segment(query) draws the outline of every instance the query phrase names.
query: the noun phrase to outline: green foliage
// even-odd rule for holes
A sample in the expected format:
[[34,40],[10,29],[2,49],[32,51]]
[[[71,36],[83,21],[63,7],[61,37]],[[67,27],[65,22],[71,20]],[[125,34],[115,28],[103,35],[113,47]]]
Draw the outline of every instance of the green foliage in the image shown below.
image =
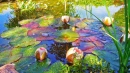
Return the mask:
[[105,61],[101,59],[103,58],[99,59],[101,58],[98,58],[98,56],[92,54],[88,54],[84,57],[84,62],[87,64],[87,68],[88,66],[90,70],[91,67],[93,73],[94,72],[99,72],[103,71],[104,72],[108,70],[106,69],[110,69],[106,66],[109,64]]
[[[105,0],[97,0],[99,1],[95,0],[75,0],[76,2],[74,3],[81,5],[92,5],[97,7],[100,6],[104,6],[104,2],[103,1]],[[109,6],[113,4],[114,0],[107,0],[106,5]]]
[[58,61],[58,62],[55,63],[50,66],[47,71],[43,72],[46,73],[68,73],[69,69],[68,70],[68,65],[64,65],[63,63]]
[[88,68],[85,62],[85,60],[81,59],[82,60],[78,60],[74,59],[74,62],[72,66],[69,66],[69,73],[85,73],[85,70],[86,72]]

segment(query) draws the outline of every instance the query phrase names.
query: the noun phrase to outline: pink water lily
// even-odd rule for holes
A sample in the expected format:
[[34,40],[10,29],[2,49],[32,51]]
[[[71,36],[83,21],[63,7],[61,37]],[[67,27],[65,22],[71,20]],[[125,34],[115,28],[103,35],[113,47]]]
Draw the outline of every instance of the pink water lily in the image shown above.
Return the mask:
[[61,18],[62,19],[60,20],[66,24],[69,22],[70,18],[71,17],[64,15],[66,16],[62,16]]
[[79,59],[83,58],[83,54],[82,50],[78,49],[78,47],[73,47],[69,49],[66,54],[66,58],[69,63],[73,63],[74,59],[81,60]]
[[38,48],[35,52],[35,56],[37,60],[42,61],[46,58],[47,54],[47,50],[43,47]]
[[107,26],[111,26],[114,20],[114,18],[106,17],[101,21]]

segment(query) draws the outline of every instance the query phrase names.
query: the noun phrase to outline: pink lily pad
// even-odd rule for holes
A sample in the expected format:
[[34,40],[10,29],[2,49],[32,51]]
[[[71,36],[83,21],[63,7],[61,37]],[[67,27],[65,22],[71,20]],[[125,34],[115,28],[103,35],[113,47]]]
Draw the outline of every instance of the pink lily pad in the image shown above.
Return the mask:
[[29,23],[21,26],[24,27],[31,29],[39,27],[39,24],[35,22],[31,22]]
[[32,37],[35,38],[36,38],[36,40],[40,41],[45,40],[49,40],[54,39],[53,32],[57,31],[56,30],[52,28],[48,27],[38,27],[40,28],[35,28],[28,31],[27,35]]
[[96,36],[90,36],[88,37],[83,37],[79,39],[82,41],[89,42],[93,42],[91,43],[96,44],[94,45],[101,48],[105,45],[99,40],[98,39]]
[[51,40],[55,38],[54,36],[38,36],[40,37],[36,37],[37,42],[38,41],[47,40]]

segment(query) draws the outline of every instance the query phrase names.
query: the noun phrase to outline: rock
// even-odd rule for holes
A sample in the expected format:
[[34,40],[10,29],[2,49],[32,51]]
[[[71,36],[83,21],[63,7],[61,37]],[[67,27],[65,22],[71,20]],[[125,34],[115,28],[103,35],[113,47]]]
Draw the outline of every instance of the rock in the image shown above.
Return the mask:
[[0,73],[18,73],[15,69],[15,65],[13,64],[5,64],[7,65],[2,65],[4,66],[0,67]]

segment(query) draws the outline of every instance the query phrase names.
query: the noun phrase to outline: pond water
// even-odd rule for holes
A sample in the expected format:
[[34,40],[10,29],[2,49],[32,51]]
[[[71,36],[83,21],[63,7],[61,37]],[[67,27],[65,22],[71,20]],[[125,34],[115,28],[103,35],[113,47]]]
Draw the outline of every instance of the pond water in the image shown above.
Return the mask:
[[[90,21],[91,22],[87,22],[88,26],[84,29],[78,31],[80,36],[83,37],[79,40],[83,42],[78,43],[78,40],[77,42],[69,43],[60,43],[56,42],[53,40],[42,40],[39,45],[46,45],[47,51],[48,49],[48,54],[47,59],[48,57],[51,61],[51,63],[54,63],[58,61],[61,61],[66,64],[67,63],[68,63],[65,58],[67,50],[73,46],[79,47],[81,49],[87,53],[91,53],[92,50],[87,50],[84,48],[91,48],[86,46],[90,46],[94,43],[91,42],[97,42],[93,44],[95,44],[97,49],[101,49],[104,48],[105,45],[109,43],[113,43],[110,37],[106,36],[104,32],[100,29],[102,26],[100,22],[93,16],[89,13],[88,14],[87,10],[91,12],[95,15],[102,20],[104,17],[108,16],[107,10],[106,10],[105,6],[99,5],[100,6],[88,5],[80,5],[74,4],[72,8],[74,8],[69,10],[71,11],[68,12],[71,17],[78,17],[84,19],[84,18],[88,18]],[[5,8],[2,8],[0,11],[0,34],[1,34],[5,31],[9,30],[11,28],[4,24],[6,23],[9,23],[9,19],[12,18],[13,18],[16,16],[12,13],[14,12],[13,9],[12,9],[6,5],[8,3],[0,3],[0,6],[5,5]],[[52,1],[52,2],[50,0],[50,3],[48,1],[48,4],[46,2],[45,4],[50,5],[51,5],[51,3],[55,4],[57,4],[57,5],[57,6],[54,6],[55,9],[52,8],[53,10],[46,13],[52,15],[54,14],[56,18],[60,18],[64,13],[64,7],[63,8],[62,6],[60,11],[60,9],[59,10],[56,8],[60,8],[61,7],[59,7],[57,7],[61,5],[65,6],[63,5],[65,4],[59,4],[60,2],[55,1],[57,2]],[[120,12],[120,10],[123,14],[123,11],[121,11],[123,9],[123,5],[118,5],[110,4],[108,8],[110,11],[110,13],[114,18],[121,19],[120,17],[121,17],[120,13],[117,12]],[[0,37],[0,51],[4,51],[4,50],[12,48],[14,46],[10,46],[10,41],[9,39],[5,39]],[[120,22],[115,19],[115,23],[118,25],[121,21]],[[117,69],[118,68],[113,65],[111,65],[113,68],[117,70]],[[118,35],[121,36],[121,32],[117,32]],[[116,29],[118,31],[120,30],[117,26]],[[114,51],[110,49],[106,51]],[[3,50],[2,49],[2,48],[7,48]],[[39,2],[43,3],[42,1]],[[88,42],[89,40],[89,43],[85,43]],[[121,27],[123,25],[122,23]],[[88,34],[83,34],[86,33]],[[117,52],[115,53],[117,54]],[[117,57],[117,55],[115,56]],[[73,12],[75,13],[72,13]],[[86,37],[88,38],[85,38]],[[91,40],[93,41],[90,41]],[[34,58],[33,59],[34,61]]]

